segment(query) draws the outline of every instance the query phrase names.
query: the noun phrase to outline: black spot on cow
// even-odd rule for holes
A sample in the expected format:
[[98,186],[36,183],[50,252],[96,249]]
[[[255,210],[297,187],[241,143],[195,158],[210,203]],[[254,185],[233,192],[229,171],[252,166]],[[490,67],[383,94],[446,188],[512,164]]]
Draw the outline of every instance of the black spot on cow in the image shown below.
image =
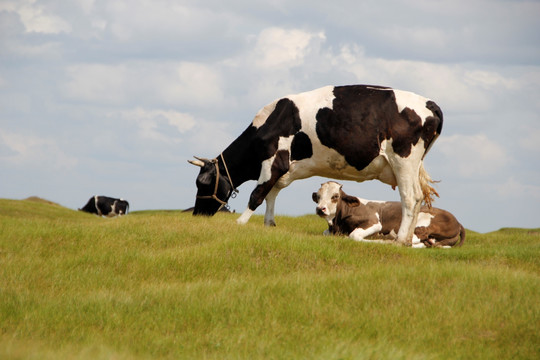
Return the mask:
[[[333,109],[325,108],[320,109],[317,114],[316,132],[323,145],[334,149],[344,156],[349,164],[360,170],[364,169],[380,152],[380,143],[385,140],[392,139],[392,149],[401,157],[409,156],[413,145],[415,145],[422,136],[426,147],[431,143],[436,133],[440,133],[442,122],[435,117],[426,119],[426,126],[422,127],[422,118],[413,110],[407,107],[399,113],[394,92],[387,88],[359,85],[335,87],[334,94]],[[442,120],[442,114],[435,102],[429,102],[425,105]],[[379,91],[386,88],[390,91]]]
[[285,150],[280,150],[276,152],[275,157],[271,167],[271,178],[267,181],[257,186],[251,195],[248,205],[249,209],[255,210],[263,201],[265,197],[261,194],[267,194],[282,175],[284,175],[289,169],[289,152]]
[[389,121],[393,122],[389,130],[385,135],[385,139],[392,139],[392,147],[395,152],[402,157],[406,157],[409,156],[413,145],[417,143],[422,133],[422,121],[415,111],[409,108],[405,108],[398,114],[396,105],[396,113],[393,117],[390,113]]
[[334,94],[333,109],[325,108],[320,109],[316,116],[317,121],[316,130],[318,137],[323,145],[334,149],[344,156],[349,164],[359,170],[364,169],[373,159],[379,155],[380,141],[388,136],[380,130],[388,127],[380,123],[384,120],[391,116],[395,117],[397,113],[397,108],[393,91],[380,91],[380,88],[358,85],[356,86],[347,86],[335,87]]
[[277,150],[280,137],[288,137],[297,133],[301,127],[301,121],[298,108],[290,99],[285,98],[278,101],[275,108],[264,123],[256,131],[255,138],[252,143],[253,147],[252,151],[259,155],[261,161],[269,158],[275,154]]
[[443,119],[443,115],[442,111],[438,105],[434,102],[430,100],[431,101],[427,101],[426,106],[436,116],[430,116],[426,118],[421,135],[424,142],[427,149],[437,136],[441,133],[442,129]]
[[294,137],[291,146],[291,160],[300,160],[310,158],[313,154],[312,144],[310,139],[308,135],[303,132],[298,132]]

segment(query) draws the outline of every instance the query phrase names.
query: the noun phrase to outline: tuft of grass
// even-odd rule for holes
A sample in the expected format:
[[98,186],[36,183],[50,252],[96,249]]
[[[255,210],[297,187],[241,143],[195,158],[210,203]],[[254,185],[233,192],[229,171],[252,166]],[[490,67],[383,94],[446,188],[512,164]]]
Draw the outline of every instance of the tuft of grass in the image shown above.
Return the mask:
[[327,224],[316,216],[277,217],[278,228],[265,228],[259,215],[244,226],[237,226],[234,215],[222,214],[209,218],[173,211],[135,212],[122,218],[108,219],[82,213],[44,202],[0,200],[0,359],[45,359],[68,358],[87,359],[272,358],[281,359],[308,358],[333,359],[380,358],[387,359],[508,358],[535,359],[539,357],[540,229],[504,229],[486,234],[469,232],[463,248],[419,250],[388,245],[357,243],[346,238],[321,236]]

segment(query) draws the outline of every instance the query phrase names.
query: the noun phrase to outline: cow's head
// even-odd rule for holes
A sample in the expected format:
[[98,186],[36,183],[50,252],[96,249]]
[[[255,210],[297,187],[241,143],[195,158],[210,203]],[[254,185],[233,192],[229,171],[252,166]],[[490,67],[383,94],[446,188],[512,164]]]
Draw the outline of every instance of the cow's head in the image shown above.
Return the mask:
[[335,216],[337,208],[337,204],[341,196],[341,191],[342,185],[338,183],[333,181],[329,181],[321,185],[320,189],[312,194],[313,201],[317,204],[316,211],[317,215],[326,219],[330,223]]
[[211,216],[215,214],[221,207],[225,205],[232,193],[233,189],[227,174],[219,170],[219,164],[217,159],[207,159],[195,157],[197,160],[188,160],[188,162],[201,168],[200,172],[196,180],[197,190],[197,195],[193,215],[204,215]]

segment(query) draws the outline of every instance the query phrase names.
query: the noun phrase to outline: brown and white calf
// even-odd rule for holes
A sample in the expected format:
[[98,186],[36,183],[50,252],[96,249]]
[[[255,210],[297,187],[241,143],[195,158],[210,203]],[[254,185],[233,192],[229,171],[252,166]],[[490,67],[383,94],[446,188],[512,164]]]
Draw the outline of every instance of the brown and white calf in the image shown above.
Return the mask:
[[[313,201],[317,203],[316,213],[326,219],[330,227],[325,234],[347,235],[351,238],[358,241],[385,242],[384,240],[367,240],[368,237],[378,237],[382,236],[394,239],[400,226],[402,208],[400,202],[373,201],[347,195],[342,189],[342,185],[332,180],[321,185],[320,189],[312,195]],[[430,247],[444,247],[461,246],[465,239],[465,229],[452,214],[445,210],[423,206],[420,211],[414,232],[412,246],[417,248]]]

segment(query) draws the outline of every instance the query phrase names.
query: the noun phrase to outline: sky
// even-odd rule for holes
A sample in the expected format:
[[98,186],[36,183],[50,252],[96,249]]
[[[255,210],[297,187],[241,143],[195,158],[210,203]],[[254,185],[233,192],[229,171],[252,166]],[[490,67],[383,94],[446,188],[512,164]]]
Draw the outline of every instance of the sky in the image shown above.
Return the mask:
[[[485,233],[504,227],[540,228],[540,1],[500,0],[410,0],[259,1],[86,0],[0,0],[0,198],[21,199],[35,195],[74,209],[81,208],[92,195],[105,195],[129,200],[131,210],[164,209],[184,209],[194,205],[198,168],[186,162],[195,155],[213,159],[248,126],[259,109],[277,98],[329,85],[363,84],[380,85],[411,91],[434,100],[444,111],[443,131],[424,161],[440,195],[434,205],[452,212],[466,228]],[[276,214],[293,216],[315,213],[311,195],[327,179],[316,177],[295,182],[281,192],[276,203]],[[399,200],[399,193],[377,180],[360,183],[341,181],[345,193],[373,200]],[[232,211],[243,212],[255,181],[242,184],[238,197],[229,202]],[[256,212],[264,213],[264,203]]]

